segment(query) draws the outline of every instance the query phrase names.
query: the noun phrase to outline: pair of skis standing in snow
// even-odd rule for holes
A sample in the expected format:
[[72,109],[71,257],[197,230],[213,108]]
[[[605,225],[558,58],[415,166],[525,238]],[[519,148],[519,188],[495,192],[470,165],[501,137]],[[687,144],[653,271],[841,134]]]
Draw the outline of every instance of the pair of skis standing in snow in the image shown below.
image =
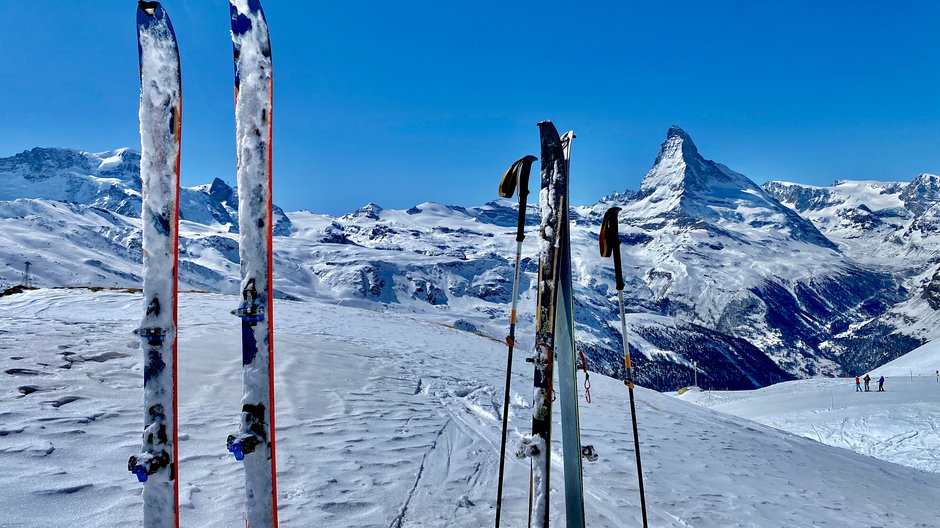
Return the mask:
[[[138,1],[137,22],[141,88],[140,109],[142,204],[144,317],[138,332],[144,353],[144,432],[141,452],[129,458],[128,468],[143,484],[145,528],[179,528],[177,357],[178,236],[181,114],[181,81],[179,51],[171,21],[159,2]],[[272,143],[272,64],[268,28],[259,0],[230,0],[231,34],[234,46],[238,206],[242,303],[233,313],[242,319],[243,404],[239,432],[228,437],[227,446],[237,460],[243,460],[246,474],[246,525],[255,528],[277,527],[273,376],[271,147]]]
[[[556,396],[553,386],[554,366],[557,359],[561,407],[566,519],[568,528],[585,527],[581,459],[596,460],[597,456],[592,446],[582,446],[580,442],[576,374],[577,369],[572,292],[568,189],[571,142],[575,136],[571,131],[560,137],[551,121],[539,123],[541,148],[540,237],[535,355],[527,360],[535,365],[534,384],[535,388],[531,437],[526,438],[516,456],[530,458],[529,528],[549,528],[552,406]],[[500,182],[499,196],[510,199],[518,190],[519,205],[514,276],[507,360],[495,525],[500,526],[511,378],[522,245],[524,238],[526,203],[531,165],[539,158],[527,155],[513,163]],[[600,251],[602,258],[613,256],[620,312],[627,386],[629,394],[641,505],[644,528],[647,521],[634,398],[633,372],[627,340],[623,296],[623,283],[617,215],[621,209],[613,206],[604,215],[600,235]],[[587,377],[587,365],[582,356],[582,367]]]

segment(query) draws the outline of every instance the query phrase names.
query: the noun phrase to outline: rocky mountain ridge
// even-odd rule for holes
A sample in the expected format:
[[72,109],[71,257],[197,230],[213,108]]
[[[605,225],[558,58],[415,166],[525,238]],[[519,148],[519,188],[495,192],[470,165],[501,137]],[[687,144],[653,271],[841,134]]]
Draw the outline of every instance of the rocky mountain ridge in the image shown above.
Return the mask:
[[[891,359],[933,337],[928,329],[940,304],[940,286],[932,286],[928,263],[920,269],[893,267],[852,248],[851,239],[879,240],[887,255],[902,251],[897,245],[926,256],[933,241],[930,219],[940,193],[929,177],[913,184],[881,184],[897,194],[894,202],[872,205],[845,189],[836,191],[778,183],[759,185],[725,166],[703,158],[689,135],[673,126],[638,191],[615,192],[592,205],[571,208],[578,348],[588,356],[591,369],[618,376],[623,372],[612,269],[597,253],[597,232],[603,212],[611,205],[620,206],[630,344],[642,385],[667,389],[689,384],[697,368],[701,385],[717,388],[755,387],[794,377],[822,374],[837,375]],[[500,339],[505,334],[511,290],[513,233],[517,215],[515,203],[499,200],[475,208],[424,203],[405,210],[389,210],[372,203],[341,217],[301,212],[279,214],[275,251],[276,288],[279,299],[323,298],[374,309],[404,312]],[[0,252],[5,258],[0,277],[7,284],[21,280],[24,262],[30,260],[37,285],[136,286],[140,274],[139,181],[134,152],[126,149],[93,155],[68,149],[35,149],[0,161]],[[210,185],[181,190],[181,280],[187,288],[235,293],[238,274],[236,191],[218,179]],[[537,266],[534,262],[538,207],[528,206],[518,332],[522,346],[532,346],[525,328],[531,328]],[[911,322],[923,322],[924,332],[908,332]]]

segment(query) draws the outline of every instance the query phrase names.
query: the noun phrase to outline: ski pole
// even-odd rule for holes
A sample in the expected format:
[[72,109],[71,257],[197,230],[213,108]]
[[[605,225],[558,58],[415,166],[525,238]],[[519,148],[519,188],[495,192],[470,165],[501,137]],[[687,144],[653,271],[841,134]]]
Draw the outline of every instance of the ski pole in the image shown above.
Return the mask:
[[497,528],[500,524],[505,455],[508,427],[508,417],[511,379],[512,359],[514,340],[522,245],[524,237],[526,206],[526,200],[528,193],[528,181],[532,163],[538,159],[534,156],[528,155],[514,162],[501,179],[498,192],[500,197],[511,198],[518,188],[519,203],[518,220],[516,239],[517,244],[516,248],[509,335],[505,338],[508,348],[502,424],[502,431],[495,524]]
[[625,285],[623,281],[618,224],[619,207],[612,207],[605,213],[602,223],[599,239],[601,257],[607,258],[613,255],[620,316],[625,366],[626,370],[625,383],[628,387],[637,469],[641,507],[644,528],[648,526],[638,433],[635,407],[633,373],[627,337],[623,296],[623,290]]

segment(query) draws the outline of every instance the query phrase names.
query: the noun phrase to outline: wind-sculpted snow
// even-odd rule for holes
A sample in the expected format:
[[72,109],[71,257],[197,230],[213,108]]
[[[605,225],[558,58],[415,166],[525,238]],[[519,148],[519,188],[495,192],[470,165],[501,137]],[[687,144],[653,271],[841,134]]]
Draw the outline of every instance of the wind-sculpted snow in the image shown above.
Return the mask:
[[[316,302],[278,302],[278,513],[282,526],[476,528],[492,524],[495,504],[505,360],[504,343],[407,316]],[[126,471],[127,456],[139,447],[142,361],[134,335],[141,294],[71,290],[38,290],[0,298],[0,313],[7,331],[0,334],[0,517],[4,526],[103,526],[119,528],[141,526],[141,484]],[[845,526],[852,523],[890,528],[934,526],[940,475],[877,460],[781,431],[638,387],[636,408],[651,526],[670,528],[722,528],[730,526]],[[244,483],[241,466],[224,450],[241,394],[240,333],[229,311],[238,299],[234,296],[183,293],[180,300],[180,525],[217,528],[243,526]],[[583,466],[587,526],[607,528],[641,525],[626,388],[621,381],[592,374],[592,404],[581,403],[582,439],[597,449],[601,460]],[[510,446],[515,448],[531,425],[531,364],[515,357],[508,430]],[[508,457],[502,515],[506,526],[526,526],[530,463]],[[829,418],[827,390],[800,401],[806,431],[818,415],[822,440],[837,438],[840,430]],[[936,460],[936,451],[916,437],[877,443],[878,454],[904,453],[912,460]],[[563,526],[560,437],[553,442],[552,525]],[[889,430],[867,422],[875,436],[851,435],[866,430],[846,426],[847,439],[863,440],[902,429],[904,413],[897,413]],[[879,417],[903,407],[876,398],[890,393],[864,395],[871,406],[863,414]],[[930,408],[918,407],[919,416],[930,416]]]

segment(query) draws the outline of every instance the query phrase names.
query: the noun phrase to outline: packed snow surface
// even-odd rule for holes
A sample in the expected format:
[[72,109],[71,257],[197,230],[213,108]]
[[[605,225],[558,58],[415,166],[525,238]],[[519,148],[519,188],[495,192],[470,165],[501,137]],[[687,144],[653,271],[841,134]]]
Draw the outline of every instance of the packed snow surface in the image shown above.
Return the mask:
[[[748,419],[830,445],[850,449],[858,453],[919,469],[940,473],[940,385],[936,376],[910,375],[907,369],[902,376],[894,374],[900,369],[880,368],[871,372],[870,392],[856,392],[854,378],[822,378],[785,382],[761,389],[748,391],[688,391],[679,398],[720,411]],[[877,379],[886,375],[885,392],[877,392]],[[940,500],[940,492],[936,492],[936,500]]]
[[[474,334],[401,315],[326,304],[278,301],[277,361],[279,506],[282,526],[381,527],[480,527],[492,523],[497,474],[505,345]],[[38,290],[0,298],[0,315],[6,320],[0,342],[0,516],[3,526],[141,526],[141,486],[126,469],[126,458],[140,446],[142,359],[132,330],[138,322],[141,294],[121,291]],[[866,457],[638,387],[637,413],[652,527],[803,526],[846,526],[851,518],[866,526],[935,527],[940,475]],[[243,524],[244,482],[241,466],[225,451],[225,438],[237,422],[241,395],[239,321],[228,313],[238,302],[233,295],[181,294],[180,333],[181,525],[228,528]],[[581,401],[582,443],[595,445],[601,459],[584,467],[587,526],[599,528],[640,525],[626,389],[621,382],[594,374],[591,406]],[[521,352],[514,366],[510,445],[516,445],[529,426],[532,371]],[[505,526],[524,526],[527,512],[528,461],[507,459]],[[552,524],[563,525],[560,443],[553,444]],[[889,379],[888,394],[842,394],[869,399],[874,412],[903,382]]]

